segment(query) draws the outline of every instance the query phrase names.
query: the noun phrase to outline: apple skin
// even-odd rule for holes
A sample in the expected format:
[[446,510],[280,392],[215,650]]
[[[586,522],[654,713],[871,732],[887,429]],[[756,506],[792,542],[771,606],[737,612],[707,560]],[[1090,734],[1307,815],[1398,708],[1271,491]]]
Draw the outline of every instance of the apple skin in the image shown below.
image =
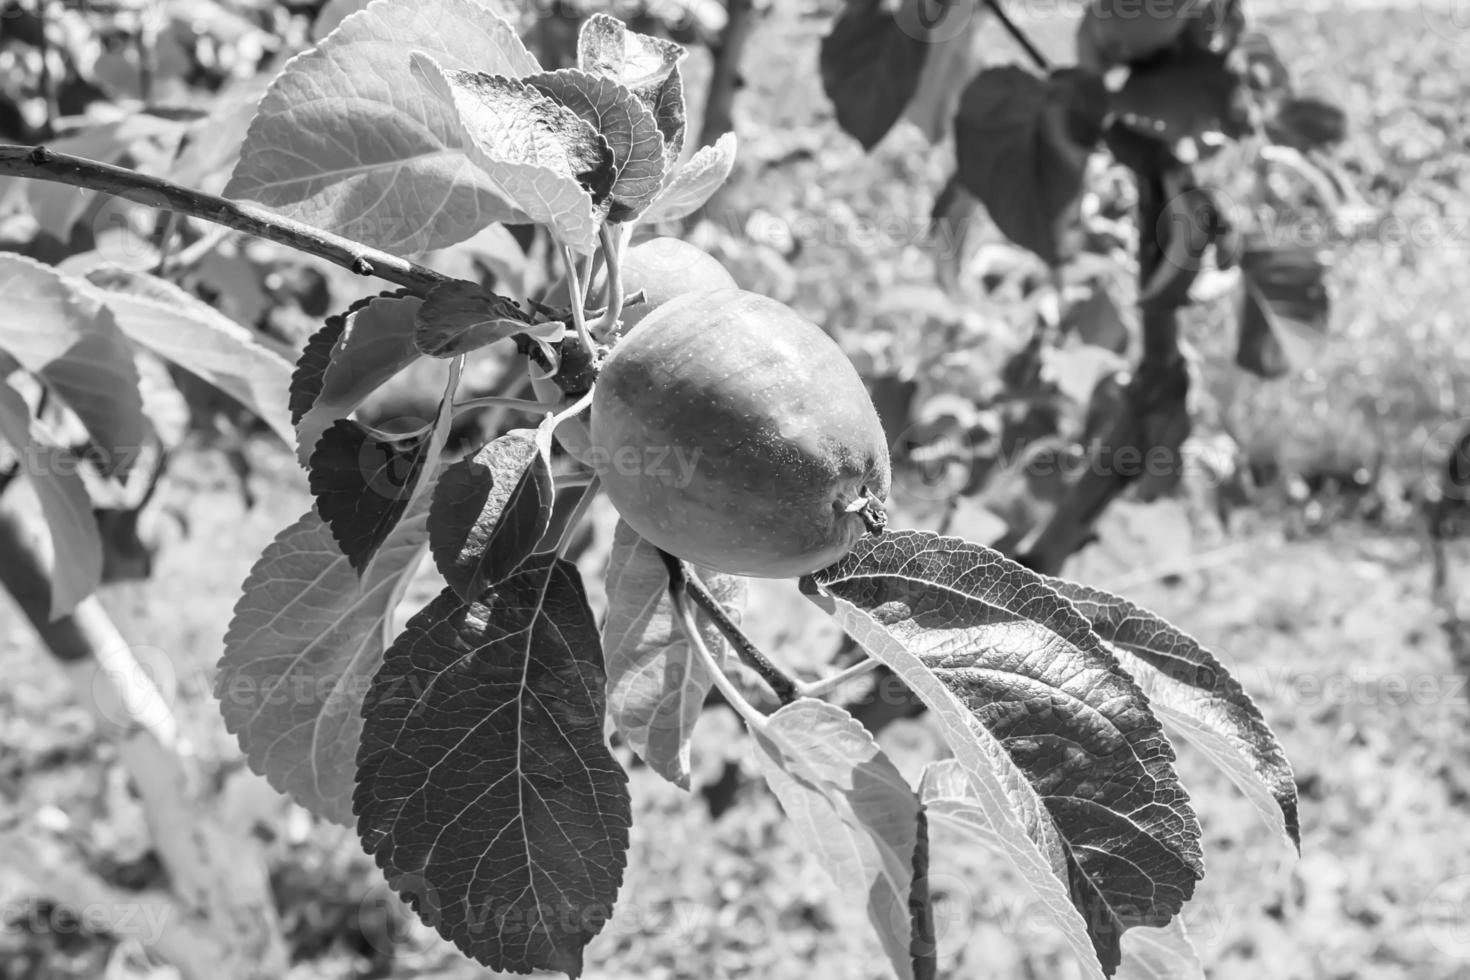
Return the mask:
[[[718,261],[697,247],[676,238],[658,237],[627,249],[622,268],[625,297],[643,290],[644,301],[624,307],[620,321],[623,333],[630,330],[655,309],[676,296],[691,292],[704,292],[736,288],[736,282]],[[591,460],[588,452],[590,441],[585,416],[580,415],[559,424],[556,439],[572,457],[586,464]],[[553,380],[532,378],[532,390],[539,401],[567,406],[563,392]],[[560,281],[549,290],[543,302],[555,306],[565,306],[570,302],[565,281]],[[599,275],[593,294],[603,286],[605,279]]]
[[855,368],[830,336],[785,305],[757,294],[734,289],[680,296],[661,305],[620,341],[604,364],[593,394],[590,450],[604,489],[624,520],[645,539],[676,556],[717,571],[754,577],[793,578],[829,565],[844,556],[867,529],[863,516],[850,508],[862,498],[881,503],[890,486],[888,446],[878,415]]

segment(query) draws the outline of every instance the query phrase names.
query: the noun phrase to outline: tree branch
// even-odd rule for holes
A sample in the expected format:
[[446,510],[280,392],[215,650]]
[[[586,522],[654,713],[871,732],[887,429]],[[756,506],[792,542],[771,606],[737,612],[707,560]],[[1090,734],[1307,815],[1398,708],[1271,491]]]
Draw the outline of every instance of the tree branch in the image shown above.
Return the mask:
[[261,207],[195,191],[160,178],[54,151],[44,146],[29,147],[0,145],[0,175],[61,183],[102,192],[152,207],[198,218],[314,255],[361,275],[376,277],[423,294],[449,277],[395,255],[273,213]]
[[1049,61],[1029,37],[1009,16],[1004,10],[998,0],[985,0],[985,4],[994,14],[1011,37],[1022,47],[1038,69],[1044,72],[1049,72],[1051,68]]

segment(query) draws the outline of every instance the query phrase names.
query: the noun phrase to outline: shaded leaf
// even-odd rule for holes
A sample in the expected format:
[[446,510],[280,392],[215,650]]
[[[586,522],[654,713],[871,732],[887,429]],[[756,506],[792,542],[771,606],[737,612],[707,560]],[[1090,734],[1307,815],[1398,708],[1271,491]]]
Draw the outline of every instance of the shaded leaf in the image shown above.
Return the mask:
[[372,437],[365,428],[352,420],[340,419],[322,435],[309,461],[309,484],[319,513],[352,566],[361,575],[399,522],[420,482],[430,450],[431,439],[426,435],[400,443],[381,441]]
[[[1075,906],[1068,884],[1068,864],[1063,843],[1043,803],[1021,773],[1009,763],[998,743],[980,744],[973,760],[962,753],[959,758],[932,763],[925,767],[920,786],[920,795],[930,830],[946,831],[1013,861],[1020,872],[1019,879],[1058,925],[1088,980],[1095,980],[1105,975],[1084,920]],[[973,765],[985,766],[990,778],[978,787],[971,774]]]
[[1094,632],[1113,649],[1124,669],[1133,677],[1164,721],[1193,743],[1242,790],[1272,827],[1300,848],[1296,782],[1283,749],[1253,701],[1222,663],[1190,636],[1157,615],[1113,594],[1076,583],[1051,578],[1048,582],[1088,620]]
[[515,429],[483,446],[475,455],[447,466],[435,489],[429,523],[431,550],[437,567],[453,591],[467,600],[477,598],[486,588],[507,578],[527,559],[549,527],[554,496],[548,444],[542,444],[534,430]]
[[676,65],[665,80],[654,87],[641,89],[637,93],[654,115],[655,122],[664,144],[664,178],[665,182],[678,163],[686,138],[686,109],[681,70]]
[[99,451],[98,459],[104,470],[125,469],[140,448],[147,428],[132,350],[111,311],[85,283],[65,277],[52,268],[21,255],[0,252],[0,349],[47,384],[81,421]]
[[727,180],[734,166],[736,153],[736,136],[732,133],[725,133],[711,146],[702,147],[687,161],[675,171],[643,216],[644,221],[650,223],[676,220],[684,217],[701,208]]
[[[1075,223],[1087,158],[1098,137],[1105,108],[1100,80],[1079,73],[1059,74],[1045,81],[1013,65],[981,71],[961,94],[955,125],[959,183],[981,201],[1000,230],[1012,241],[1027,248],[1055,266],[1071,249],[1064,244],[1069,228]],[[1078,137],[1091,137],[1089,142],[1078,142]]]
[[905,30],[884,0],[849,0],[821,44],[819,64],[824,91],[833,103],[838,124],[870,151],[892,127],[916,93],[930,46],[928,39]]
[[298,219],[393,252],[416,253],[462,241],[492,222],[527,219],[471,160],[471,150],[452,106],[427,97],[410,70],[409,51],[429,56],[446,69],[472,69],[516,77],[540,70],[510,25],[476,0],[441,0],[430,7],[415,0],[385,0],[347,18],[318,46],[290,60],[261,101],[225,196],[256,201]]
[[[607,666],[607,700],[611,720],[627,743],[654,771],[682,789],[690,789],[690,738],[714,679],[703,659],[691,645],[674,617],[668,572],[657,550],[620,519],[616,526],[606,574],[607,612],[602,634]],[[695,567],[700,579],[736,622],[740,621],[747,595],[746,579]],[[722,663],[729,654],[728,641],[700,609],[692,612],[708,649]]]
[[1133,925],[1163,925],[1182,908],[1202,873],[1198,823],[1172,765],[1174,754],[1145,698],[1075,609],[1039,576],[988,548],[926,532],[901,531],[862,539],[845,560],[801,580],[803,590],[836,618],[844,629],[905,681],[934,713],[978,793],[994,792],[995,775],[985,750],[997,739],[1041,798],[1064,843],[1069,888],[1105,970],[1118,966],[1122,932]]
[[[414,325],[423,299],[401,291],[377,295],[355,303],[342,315],[340,328],[331,319],[310,338],[292,378],[292,410],[309,405],[296,424],[298,460],[306,466],[324,431],[358,407],[372,392],[420,356],[416,346]],[[327,366],[318,375],[321,351],[330,342]]]
[[1344,139],[1347,131],[1347,118],[1343,108],[1315,97],[1296,97],[1285,100],[1267,122],[1268,131],[1275,142],[1294,147],[1302,152],[1331,147]]
[[218,389],[252,412],[289,445],[294,439],[293,422],[288,418],[289,362],[272,349],[260,343],[252,330],[226,317],[195,296],[159,277],[114,266],[101,266],[88,271],[87,280],[102,291],[102,300],[113,313],[119,327],[130,339]]
[[387,645],[386,626],[428,539],[426,497],[408,511],[386,540],[369,575],[360,578],[314,509],[278,534],[256,562],[243,585],[226,636],[214,687],[227,729],[236,736],[253,770],[316,815],[351,826],[356,755],[362,731],[361,705]]
[[804,697],[780,709],[751,731],[758,766],[798,831],[803,848],[816,853],[841,892],[866,899],[868,916],[900,980],[914,980],[909,908],[920,807],[912,789],[865,728],[843,708]]
[[1244,249],[1240,259],[1242,279],[1240,341],[1236,360],[1240,366],[1264,377],[1278,377],[1312,363],[1326,336],[1331,302],[1324,283],[1325,267],[1316,249],[1287,245]]
[[611,204],[608,219],[615,222],[627,221],[641,214],[661,188],[664,166],[664,142],[653,113],[631,90],[608,78],[572,69],[530,75],[525,79],[527,83],[575,113],[605,140],[611,152],[614,177],[609,194]]
[[1208,5],[1209,0],[1155,0],[1147,5],[1128,0],[1090,0],[1085,8],[1077,30],[1077,60],[1080,65],[1094,71],[1103,71],[1112,66],[1145,61],[1172,46],[1184,32],[1191,18],[1199,15]]
[[[509,337],[518,332],[531,332],[528,315],[513,301],[475,283],[463,280],[448,280],[433,287],[415,315],[414,338],[417,349],[428,356],[445,358],[467,353]],[[536,331],[550,342],[558,341],[563,330],[560,324],[552,324],[553,329]]]
[[1122,124],[1141,134],[1170,144],[1183,139],[1239,137],[1246,127],[1236,102],[1241,78],[1228,68],[1225,55],[1190,49],[1179,56],[1160,62],[1134,68],[1120,91],[1113,95],[1113,108]]
[[575,565],[541,555],[469,604],[447,589],[413,618],[388,651],[367,699],[354,805],[360,837],[395,890],[429,923],[467,954],[495,969],[523,972],[544,968],[580,975],[583,949],[611,914],[625,865],[631,809],[625,777],[604,741],[603,671],[596,629]]
[[32,416],[24,398],[0,376],[0,438],[9,448],[0,447],[0,457],[13,461],[33,485],[50,538],[50,619],[55,620],[70,613],[100,584],[103,561],[102,546],[89,495],[77,472],[80,463],[65,448],[56,446]]
[[414,75],[425,92],[454,109],[472,159],[531,222],[547,225],[557,240],[581,253],[589,253],[594,245],[599,221],[592,205],[605,199],[615,176],[612,150],[596,130],[579,116],[522,80],[483,72],[447,69],[419,51],[410,55]]

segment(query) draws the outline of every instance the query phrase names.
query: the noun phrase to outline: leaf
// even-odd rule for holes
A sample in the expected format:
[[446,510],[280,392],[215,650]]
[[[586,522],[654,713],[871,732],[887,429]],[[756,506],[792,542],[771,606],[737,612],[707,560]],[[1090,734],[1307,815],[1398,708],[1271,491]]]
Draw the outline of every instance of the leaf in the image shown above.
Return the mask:
[[1092,0],[1086,5],[1077,32],[1077,59],[1079,64],[1094,71],[1104,71],[1109,67],[1148,60],[1173,45],[1184,32],[1192,17],[1199,16],[1208,0],[1158,0],[1146,5],[1127,0]]
[[595,13],[584,22],[578,36],[578,67],[583,72],[608,77],[635,91],[656,88],[671,76],[685,52],[681,46],[673,42],[629,30],[621,20],[604,13]]
[[1218,766],[1246,795],[1268,823],[1300,849],[1297,792],[1292,770],[1282,747],[1252,700],[1223,664],[1193,638],[1155,614],[1123,598],[1077,583],[1051,578],[1048,583],[1077,608],[1148,697],[1158,714]]
[[487,588],[509,577],[530,555],[549,527],[554,497],[548,443],[542,444],[534,430],[514,429],[484,446],[473,456],[449,465],[435,488],[429,523],[431,551],[438,569],[454,592],[467,601],[478,598]]
[[824,90],[834,105],[837,120],[842,129],[859,140],[865,150],[871,150],[894,125],[916,93],[930,45],[927,38],[905,31],[884,0],[849,0],[821,44],[819,66]]
[[1347,116],[1342,108],[1319,98],[1309,97],[1295,97],[1284,100],[1272,118],[1267,121],[1267,128],[1273,141],[1292,147],[1302,152],[1329,148],[1339,143],[1345,138],[1347,130]]
[[416,313],[414,325],[414,341],[417,349],[428,356],[446,358],[468,353],[507,338],[518,332],[536,332],[551,343],[560,340],[564,329],[561,324],[549,324],[550,329],[532,330],[528,315],[513,301],[475,283],[463,280],[448,280],[433,287]]
[[363,426],[349,419],[340,419],[322,435],[309,461],[309,483],[317,510],[354,569],[362,575],[401,519],[423,475],[431,450],[431,440],[426,434],[403,443],[381,441],[371,437]]
[[494,969],[522,972],[545,968],[580,975],[583,949],[610,916],[625,866],[631,810],[625,776],[604,742],[603,670],[594,622],[576,567],[545,554],[469,604],[448,588],[414,617],[389,649],[364,706],[365,721],[354,804],[360,837],[393,887],[421,916],[462,951]]
[[454,110],[471,158],[530,222],[546,225],[557,241],[585,255],[593,250],[599,222],[593,204],[605,200],[615,175],[612,150],[591,125],[524,81],[483,72],[446,69],[421,52],[410,55],[414,76],[424,91]]
[[[920,784],[920,794],[929,827],[943,829],[1013,861],[1021,881],[1061,929],[1087,980],[1095,980],[1105,974],[1082,915],[1077,911],[1068,884],[1068,864],[1063,843],[1040,798],[995,742],[981,742],[970,753],[926,765]],[[978,785],[971,774],[978,764],[989,777]]]
[[15,463],[33,484],[50,539],[50,617],[53,621],[71,613],[81,601],[93,593],[100,583],[103,563],[102,545],[88,494],[77,471],[80,464],[65,448],[56,446],[32,416],[24,398],[0,376],[0,439],[10,447],[0,454],[0,459]]
[[1241,332],[1237,364],[1265,378],[1277,377],[1312,364],[1325,339],[1331,302],[1324,283],[1325,266],[1315,248],[1287,245],[1244,249],[1239,263],[1242,275]]
[[735,163],[736,149],[735,133],[725,133],[711,146],[701,147],[690,159],[677,169],[643,216],[643,222],[650,223],[673,221],[684,217],[701,208],[728,179]]
[[819,855],[822,865],[842,892],[866,900],[868,916],[900,980],[913,980],[915,974],[911,957],[910,899],[920,807],[912,789],[865,728],[843,708],[804,697],[780,708],[761,726],[751,728],[757,764],[797,830],[803,848]]
[[448,70],[471,69],[517,77],[541,70],[510,25],[476,0],[439,0],[430,6],[414,0],[382,0],[348,17],[316,47],[290,60],[261,101],[225,196],[259,202],[288,216],[390,251],[413,254],[463,241],[493,222],[527,220],[490,178],[471,162],[471,150],[452,106],[427,96],[410,69],[409,52],[427,55]]
[[1191,50],[1183,54],[1159,63],[1135,67],[1120,90],[1113,95],[1113,110],[1123,125],[1139,133],[1169,144],[1185,139],[1239,137],[1245,128],[1235,105],[1241,79],[1227,65],[1226,56],[1206,51]]
[[383,660],[386,626],[427,542],[427,497],[407,512],[385,542],[369,575],[361,579],[336,544],[330,529],[313,509],[281,532],[259,557],[244,584],[229,626],[214,688],[227,728],[238,739],[252,769],[313,814],[351,826],[356,756],[363,726],[361,707],[370,682]]
[[844,629],[898,675],[931,708],[979,794],[995,794],[991,737],[999,742],[1042,799],[1063,840],[1070,890],[1105,970],[1118,966],[1122,932],[1133,925],[1163,925],[1180,910],[1202,873],[1198,823],[1172,765],[1175,756],[1145,698],[1075,609],[1039,576],[990,549],[927,532],[901,531],[862,539],[845,560],[801,580],[803,590],[837,619]]
[[1206,980],[1203,965],[1188,935],[1182,918],[1175,917],[1165,928],[1141,927],[1131,930],[1125,935],[1123,945],[1123,960],[1117,976],[1123,980]]
[[583,23],[578,39],[578,67],[584,72],[609,78],[631,90],[651,112],[663,141],[664,173],[670,172],[679,158],[685,137],[685,101],[678,63],[686,53],[679,44],[627,29],[622,21],[603,13],[595,13]]
[[608,221],[627,222],[642,213],[661,189],[664,167],[664,142],[653,113],[631,90],[608,78],[572,69],[529,75],[525,81],[561,105],[571,110],[605,140],[611,152],[614,178],[609,194],[611,205]]
[[[323,434],[333,423],[351,413],[377,388],[421,356],[415,344],[414,324],[423,299],[400,291],[371,297],[353,304],[345,313],[331,319],[309,339],[292,379],[291,402],[293,416],[305,406],[296,424],[298,459],[305,467]],[[329,349],[326,366],[319,371],[324,349]]]
[[65,277],[52,268],[21,255],[0,252],[0,349],[47,384],[81,421],[99,451],[98,458],[106,472],[125,468],[140,448],[147,428],[132,351],[113,314],[83,282]]
[[112,312],[121,330],[133,341],[225,393],[253,413],[289,445],[295,438],[287,410],[290,364],[275,351],[259,342],[253,332],[174,284],[149,274],[106,265],[89,270],[87,280],[102,291],[102,300]]
[[[656,548],[620,519],[616,526],[606,574],[607,612],[602,634],[607,666],[607,698],[611,721],[630,747],[658,774],[681,789],[690,789],[690,738],[714,679],[702,657],[693,649],[676,620],[669,594],[669,574]],[[746,579],[695,567],[700,579],[736,622],[740,620],[747,596]],[[693,612],[708,650],[722,663],[729,654],[728,641],[700,609]]]
[[961,94],[955,127],[959,182],[985,205],[993,221],[1008,238],[1056,266],[1071,249],[1065,242],[1068,228],[1075,223],[1088,156],[1099,135],[1105,108],[1100,79],[1061,71],[1045,81],[1014,65],[980,71]]

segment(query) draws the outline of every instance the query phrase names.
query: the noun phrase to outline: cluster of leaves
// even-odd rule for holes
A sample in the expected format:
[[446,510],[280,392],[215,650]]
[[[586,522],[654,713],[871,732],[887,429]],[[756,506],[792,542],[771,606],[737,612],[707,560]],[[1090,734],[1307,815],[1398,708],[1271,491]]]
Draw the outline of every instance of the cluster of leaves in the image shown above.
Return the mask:
[[[1032,500],[1058,498],[1066,467],[1050,466],[1044,479],[1027,473],[1034,453],[1076,454],[1110,431],[1130,379],[1178,353],[1172,336],[1177,312],[1192,303],[1233,294],[1238,320],[1237,361],[1243,368],[1269,378],[1308,365],[1327,332],[1330,306],[1321,236],[1296,235],[1290,219],[1309,201],[1345,233],[1362,215],[1362,202],[1328,154],[1345,132],[1341,109],[1293,90],[1290,72],[1265,35],[1248,30],[1239,0],[1199,0],[1143,5],[1120,0],[1089,0],[1076,25],[1076,64],[1056,66],[1028,44],[1032,65],[1002,64],[974,69],[988,55],[980,25],[993,14],[978,0],[932,7],[914,0],[894,4],[849,0],[822,45],[820,72],[840,125],[871,150],[904,118],[952,149],[955,172],[936,198],[934,221],[961,228],[979,205],[1006,239],[1038,258],[1047,271],[1037,276],[1026,261],[974,262],[964,271],[1002,289],[1021,277],[1031,298],[1022,308],[1037,323],[1033,342],[1021,351],[964,410],[927,412],[945,422],[909,438],[920,456],[944,460],[944,438],[961,438],[970,468],[959,489],[978,496],[1012,526],[995,537],[1007,549],[1019,546],[1037,520],[1014,511],[1010,482]],[[1152,448],[1177,451],[1189,429],[1181,378],[1168,384],[1179,391],[1152,419]],[[1168,488],[1155,480],[1139,491],[1150,496]],[[909,405],[894,409],[910,426]]]
[[[623,875],[631,811],[625,777],[605,740],[605,723],[665,779],[689,786],[689,735],[712,688],[718,686],[751,728],[761,768],[803,837],[847,893],[861,895],[899,977],[933,975],[934,949],[926,881],[929,825],[940,821],[1013,862],[1067,935],[1087,976],[1106,975],[1160,947],[1192,964],[1177,918],[1203,871],[1199,826],[1176,772],[1164,722],[1198,745],[1238,782],[1283,837],[1297,841],[1295,788],[1285,759],[1254,705],[1215,658],[1178,630],[1124,600],[1038,575],[977,544],[914,530],[867,538],[841,563],[803,579],[800,588],[934,711],[954,755],[910,787],[854,717],[812,696],[795,697],[770,716],[753,708],[727,678],[745,594],[741,579],[692,570],[727,615],[689,614],[681,581],[656,550],[620,524],[607,574],[608,612],[600,626],[550,513],[557,487],[596,486],[590,474],[557,470],[553,434],[582,404],[497,438],[455,463],[441,459],[465,355],[514,338],[543,372],[586,331],[585,255],[615,267],[633,224],[694,210],[728,174],[734,141],[724,140],[678,164],[683,112],[678,49],[596,15],[581,28],[577,68],[544,72],[508,23],[472,0],[381,0],[344,21],[273,80],[252,124],[229,191],[378,246],[416,252],[470,237],[495,220],[546,226],[566,256],[572,308],[552,311],[459,281],[372,297],[331,318],[307,343],[291,381],[290,414],[317,506],[276,538],[249,575],[227,636],[216,692],[252,766],[312,812],[355,827],[394,888],[463,951],[498,969],[581,971],[583,949],[610,916]],[[351,417],[383,381],[423,358],[448,361],[436,416],[418,431],[388,435]],[[446,585],[396,636],[390,624],[409,576],[426,550]]]

